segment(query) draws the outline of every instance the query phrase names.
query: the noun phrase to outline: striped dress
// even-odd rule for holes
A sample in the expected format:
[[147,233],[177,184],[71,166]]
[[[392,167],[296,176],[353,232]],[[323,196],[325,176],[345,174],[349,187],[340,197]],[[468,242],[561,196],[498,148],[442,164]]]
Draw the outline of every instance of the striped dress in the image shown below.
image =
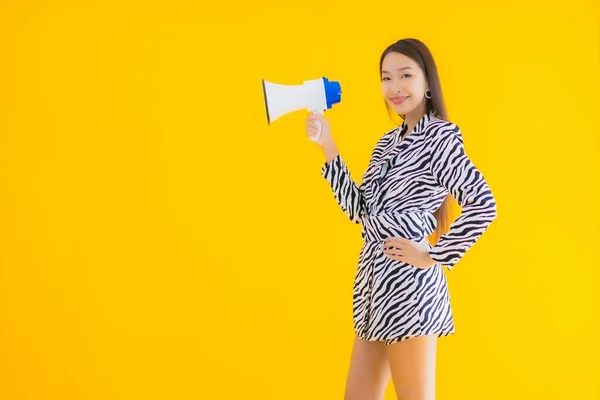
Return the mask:
[[[442,266],[451,269],[478,239],[496,217],[496,202],[491,190],[483,176],[466,154],[460,129],[457,125],[437,118],[433,113],[426,113],[407,136],[406,121],[399,127],[383,135],[374,147],[369,164],[359,185],[355,183],[341,155],[322,166],[321,174],[330,185],[337,203],[352,222],[361,223],[363,244],[360,250],[353,290],[353,319],[355,332],[362,339],[383,341],[388,345],[414,336],[434,334],[444,336],[454,333],[454,324],[446,278]],[[428,248],[432,259],[437,262],[434,267],[422,269],[388,258],[383,252],[383,240],[395,236],[411,239]],[[437,223],[433,213],[438,209],[449,192],[461,206],[461,213],[451,224],[448,231],[433,246],[426,240],[435,230]]]

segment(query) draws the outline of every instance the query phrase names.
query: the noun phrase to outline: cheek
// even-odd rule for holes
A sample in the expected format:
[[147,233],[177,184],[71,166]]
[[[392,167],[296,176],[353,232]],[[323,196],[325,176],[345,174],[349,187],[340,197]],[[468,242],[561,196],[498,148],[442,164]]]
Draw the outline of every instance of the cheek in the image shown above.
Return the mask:
[[425,96],[424,95],[427,86],[426,82],[420,82],[413,84],[411,90],[416,94],[420,96],[421,95]]
[[381,87],[381,91],[383,95],[386,95],[389,91],[389,86],[386,82],[382,83]]

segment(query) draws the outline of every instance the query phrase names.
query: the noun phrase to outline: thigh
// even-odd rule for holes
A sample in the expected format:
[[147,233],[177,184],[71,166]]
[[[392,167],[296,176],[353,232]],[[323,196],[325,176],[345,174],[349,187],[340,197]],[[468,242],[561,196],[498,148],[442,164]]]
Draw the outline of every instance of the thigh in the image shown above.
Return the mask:
[[385,344],[379,341],[365,341],[355,336],[347,379],[344,400],[383,400],[391,375],[387,358]]
[[386,349],[391,371],[392,378],[394,386],[398,399],[403,400],[435,400],[435,381],[436,367],[437,335],[429,335],[411,338],[389,345]]

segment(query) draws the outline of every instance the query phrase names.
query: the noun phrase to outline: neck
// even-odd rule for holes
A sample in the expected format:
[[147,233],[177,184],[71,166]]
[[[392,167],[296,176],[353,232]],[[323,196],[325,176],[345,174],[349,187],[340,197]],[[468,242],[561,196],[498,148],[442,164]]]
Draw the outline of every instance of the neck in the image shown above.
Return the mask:
[[411,132],[426,113],[426,105],[425,102],[421,103],[422,104],[410,113],[406,115],[406,119],[405,120],[407,124],[407,135]]

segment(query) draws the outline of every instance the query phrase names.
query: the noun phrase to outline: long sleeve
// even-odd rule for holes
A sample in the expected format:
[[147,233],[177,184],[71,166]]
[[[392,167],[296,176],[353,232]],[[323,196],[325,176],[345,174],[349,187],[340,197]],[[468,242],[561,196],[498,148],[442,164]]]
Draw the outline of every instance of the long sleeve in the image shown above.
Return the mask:
[[462,135],[459,127],[453,124],[436,131],[431,152],[431,173],[438,183],[447,189],[462,207],[461,213],[450,226],[448,232],[441,236],[436,244],[430,250],[430,257],[451,270],[454,266],[482,235],[497,215],[495,198],[483,175],[476,167],[465,152]]
[[342,209],[352,222],[361,223],[361,218],[365,210],[362,186],[357,185],[353,180],[346,164],[339,153],[331,162],[327,163],[322,166],[321,175],[327,180],[331,187],[335,198]]

